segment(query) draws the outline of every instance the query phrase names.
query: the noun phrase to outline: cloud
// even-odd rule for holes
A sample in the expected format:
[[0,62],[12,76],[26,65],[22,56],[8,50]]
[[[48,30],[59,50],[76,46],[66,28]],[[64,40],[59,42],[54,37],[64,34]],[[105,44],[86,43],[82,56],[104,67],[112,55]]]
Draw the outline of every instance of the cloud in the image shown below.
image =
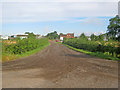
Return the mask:
[[2,33],[2,4],[0,2],[0,36]]
[[104,19],[96,18],[97,17],[93,18],[87,18],[81,21],[82,23],[83,24],[88,25],[99,26],[103,26],[104,24]]
[[[108,16],[115,16],[117,13],[117,2],[84,2],[72,2],[72,0],[69,1],[71,2],[56,2],[58,1],[54,2],[37,2],[37,0],[34,1],[36,2],[32,2],[34,0],[30,0],[31,2],[10,2],[12,3],[5,1],[7,2],[3,2],[2,6],[3,14],[3,22],[10,22],[8,23],[15,22],[37,22],[52,21],[69,20],[69,18],[73,17],[91,17]],[[53,1],[55,0],[51,0]],[[65,0],[61,0],[63,1]]]
[[60,7],[53,3],[4,3],[3,6],[3,22],[32,22],[47,21],[51,21],[62,20],[65,18],[62,16],[62,12]]
[[0,3],[0,22],[2,22],[2,3]]
[[110,17],[102,17],[104,18],[100,17],[84,17],[80,18],[76,18],[78,19],[74,18],[68,20],[70,21],[66,21],[66,23],[78,23],[82,25],[89,26],[87,25],[91,26],[90,25],[95,27],[99,27],[104,26],[107,22],[105,21],[109,21]]
[[120,0],[1,0],[1,2],[118,2]]

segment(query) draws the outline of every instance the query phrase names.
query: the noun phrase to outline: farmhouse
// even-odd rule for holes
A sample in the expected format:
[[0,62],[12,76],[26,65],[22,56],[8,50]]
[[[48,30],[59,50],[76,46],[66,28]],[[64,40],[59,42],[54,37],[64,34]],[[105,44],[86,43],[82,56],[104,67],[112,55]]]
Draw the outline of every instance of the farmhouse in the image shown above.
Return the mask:
[[62,40],[63,42],[64,38],[74,38],[74,33],[68,33],[66,34],[60,34],[60,40]]

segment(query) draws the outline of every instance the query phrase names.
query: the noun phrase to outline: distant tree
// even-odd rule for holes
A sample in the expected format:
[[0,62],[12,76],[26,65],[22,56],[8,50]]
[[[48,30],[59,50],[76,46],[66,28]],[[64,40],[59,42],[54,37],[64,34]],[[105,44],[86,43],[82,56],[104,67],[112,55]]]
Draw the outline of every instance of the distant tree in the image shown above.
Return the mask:
[[108,32],[109,37],[111,37],[111,39],[116,39],[116,35],[118,39],[120,36],[119,37],[120,33],[120,19],[119,15],[116,15],[116,17],[110,19],[109,22],[110,20],[110,26],[109,24],[107,28],[109,29],[107,30]]
[[96,35],[92,34],[90,37],[92,41],[96,40]]
[[101,41],[105,40],[104,39],[104,35],[102,34],[98,36],[98,40]]
[[57,31],[53,31],[55,32],[48,33],[47,36],[49,39],[55,39],[59,38],[59,34],[58,36]]
[[79,37],[75,36],[75,40],[76,39]]
[[28,38],[35,38],[36,37],[34,33],[29,33],[28,36]]
[[97,36],[93,34],[90,36],[90,39],[93,41],[103,41],[104,39],[104,35],[102,34],[98,36]]
[[60,33],[60,35],[63,35],[63,33]]
[[83,32],[80,36],[81,39],[89,40],[88,39]]
[[25,32],[25,34],[29,34],[29,32]]
[[29,33],[31,32],[25,32],[25,34],[28,34],[28,38],[35,38],[35,34],[33,32]]

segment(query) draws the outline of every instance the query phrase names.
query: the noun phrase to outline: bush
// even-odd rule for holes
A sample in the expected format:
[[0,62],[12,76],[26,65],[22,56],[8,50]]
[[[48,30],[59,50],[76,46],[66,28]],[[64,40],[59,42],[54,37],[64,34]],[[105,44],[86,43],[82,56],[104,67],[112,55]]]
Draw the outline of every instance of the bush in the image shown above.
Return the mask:
[[119,47],[115,47],[115,45],[119,45],[118,44],[111,42],[107,42],[103,41],[99,42],[95,41],[91,41],[79,38],[80,39],[73,38],[75,39],[65,39],[64,42],[66,44],[76,48],[79,49],[87,50],[93,52],[100,52],[104,53],[109,52],[109,54],[115,57],[115,56],[118,57],[120,53],[120,44]]
[[7,53],[16,54],[20,54],[25,53],[32,50],[39,48],[44,45],[48,44],[48,39],[37,39],[33,38],[30,38],[26,39],[18,40],[16,44],[7,45],[3,45],[3,49],[4,51],[3,52]]

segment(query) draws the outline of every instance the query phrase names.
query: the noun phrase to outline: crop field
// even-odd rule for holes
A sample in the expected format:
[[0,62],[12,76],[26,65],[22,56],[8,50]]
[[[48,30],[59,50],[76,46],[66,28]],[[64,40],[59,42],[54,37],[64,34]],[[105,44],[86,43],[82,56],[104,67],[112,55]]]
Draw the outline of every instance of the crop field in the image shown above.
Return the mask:
[[5,40],[2,42],[8,45],[12,44],[16,44],[16,41],[9,40]]
[[105,55],[109,55],[115,57],[120,58],[120,42],[115,41],[117,42],[113,41],[115,42],[109,41],[91,41],[82,39],[78,38],[80,39],[68,39],[64,40],[64,44],[66,44],[78,49],[89,50],[87,51],[96,52],[101,52],[105,54]]
[[40,39],[30,38],[26,39],[13,41],[9,40],[4,41],[6,40],[4,40],[2,43],[2,60],[4,61],[8,60],[7,61],[15,59],[21,56],[27,56],[27,54],[31,54],[37,52],[37,50],[39,50],[43,48],[47,45],[49,44],[49,43],[48,39],[44,38]]

